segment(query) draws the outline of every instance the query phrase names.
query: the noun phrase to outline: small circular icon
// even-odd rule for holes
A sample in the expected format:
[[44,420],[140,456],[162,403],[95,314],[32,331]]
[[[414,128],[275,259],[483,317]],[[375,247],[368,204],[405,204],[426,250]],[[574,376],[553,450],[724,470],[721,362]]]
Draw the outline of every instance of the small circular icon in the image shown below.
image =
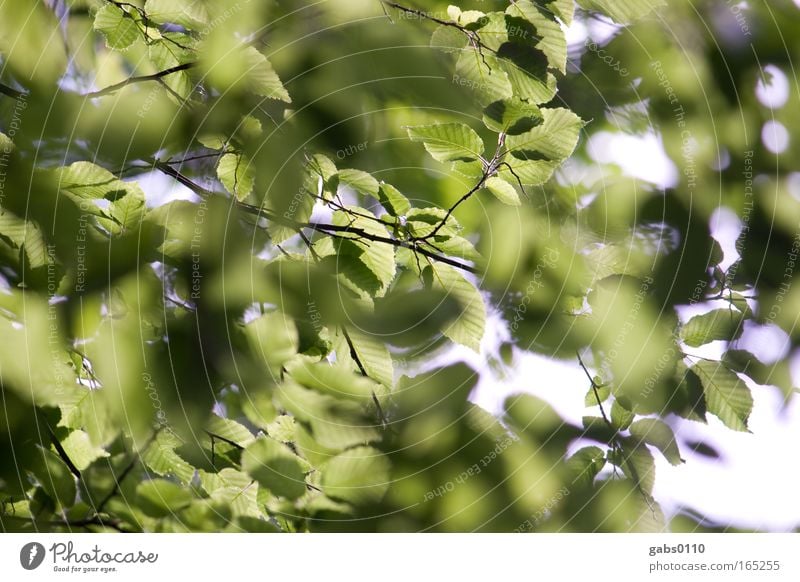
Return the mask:
[[45,549],[43,545],[37,542],[30,542],[23,546],[20,552],[20,562],[23,568],[27,570],[33,570],[41,565],[45,557]]

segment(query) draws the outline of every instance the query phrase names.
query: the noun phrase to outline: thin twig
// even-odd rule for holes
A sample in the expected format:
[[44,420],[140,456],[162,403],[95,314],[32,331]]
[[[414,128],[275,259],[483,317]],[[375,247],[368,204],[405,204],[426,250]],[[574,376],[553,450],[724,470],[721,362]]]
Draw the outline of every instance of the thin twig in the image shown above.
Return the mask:
[[83,95],[88,98],[95,98],[111,94],[129,85],[137,83],[152,81],[159,81],[164,77],[178,72],[187,70],[195,67],[198,63],[191,62],[178,65],[158,72],[150,75],[137,76],[131,77],[123,81],[97,91]]

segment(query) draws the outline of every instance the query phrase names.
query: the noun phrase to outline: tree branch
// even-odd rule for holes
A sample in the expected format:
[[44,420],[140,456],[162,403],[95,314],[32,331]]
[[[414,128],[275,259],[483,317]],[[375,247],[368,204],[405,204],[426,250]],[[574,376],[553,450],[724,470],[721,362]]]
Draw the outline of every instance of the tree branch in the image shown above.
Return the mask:
[[1,83],[0,84],[0,93],[13,98],[18,99],[25,98],[27,94],[19,91]]
[[94,98],[104,96],[115,92],[129,85],[142,82],[154,81],[158,81],[167,76],[178,72],[187,70],[195,67],[198,63],[192,62],[175,66],[150,75],[137,76],[131,77],[123,81],[100,90],[83,95],[88,98]]
[[[415,240],[407,241],[374,234],[357,227],[311,222],[298,222],[271,212],[266,209],[240,202],[234,201],[235,206],[252,215],[265,218],[283,226],[287,226],[300,233],[304,228],[330,236],[352,240],[356,237],[368,241],[387,244],[400,248],[406,248],[437,261],[474,274],[478,273],[477,269],[465,263],[421,248]],[[153,166],[160,171],[172,177],[201,197],[207,198],[217,194],[195,183],[173,167],[158,160],[152,160]]]

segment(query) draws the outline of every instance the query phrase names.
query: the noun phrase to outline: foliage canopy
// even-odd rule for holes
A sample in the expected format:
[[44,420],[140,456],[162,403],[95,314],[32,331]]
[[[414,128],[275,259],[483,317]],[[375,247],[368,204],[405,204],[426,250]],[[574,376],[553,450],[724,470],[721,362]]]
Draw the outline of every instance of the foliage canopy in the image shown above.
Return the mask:
[[[72,0],[56,11],[43,1],[0,1],[0,370],[4,414],[0,416],[0,524],[4,530],[235,531],[618,531],[702,528],[684,516],[666,523],[653,495],[655,454],[678,466],[685,455],[668,421],[674,416],[705,422],[712,415],[734,431],[748,431],[752,383],[773,385],[792,397],[788,358],[764,362],[736,343],[747,329],[778,327],[796,350],[800,285],[793,287],[800,209],[780,157],[755,141],[768,112],[738,87],[755,84],[760,68],[735,37],[721,48],[688,3],[666,7],[662,0],[571,0],[443,3],[335,0],[320,3],[201,0]],[[474,351],[495,367],[511,366],[524,351],[580,363],[587,370],[586,398],[583,426],[566,422],[546,403],[528,394],[509,397],[500,420],[469,402],[481,374],[463,364],[436,367],[435,359],[456,343]],[[681,174],[667,189],[629,177],[612,164],[598,165],[586,145],[602,132],[658,133]],[[794,6],[749,9],[755,52],[779,67],[791,57],[776,41],[777,22]],[[732,267],[709,228],[719,207],[734,210],[745,224]],[[611,30],[605,39],[569,46],[564,29],[575,21]],[[509,332],[497,350],[484,339],[491,324]],[[714,360],[691,351],[714,342],[722,348]],[[678,317],[686,305],[710,306],[692,318]],[[779,117],[792,130],[799,121]]]

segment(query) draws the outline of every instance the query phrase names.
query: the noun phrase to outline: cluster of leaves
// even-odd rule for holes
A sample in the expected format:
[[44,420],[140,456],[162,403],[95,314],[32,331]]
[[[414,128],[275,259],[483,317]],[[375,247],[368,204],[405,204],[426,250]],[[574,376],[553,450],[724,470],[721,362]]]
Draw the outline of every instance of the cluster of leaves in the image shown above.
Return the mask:
[[[606,192],[585,208],[572,204],[550,177],[575,151],[585,123],[572,109],[555,104],[557,76],[567,72],[567,42],[562,28],[576,18],[573,0],[515,1],[502,11],[485,12],[449,6],[441,14],[383,1],[388,18],[379,25],[417,36],[429,24],[439,64],[452,76],[452,94],[466,94],[475,112],[468,124],[444,115],[404,125],[410,153],[423,149],[461,189],[445,204],[362,169],[338,167],[330,150],[316,147],[308,116],[316,101],[302,96],[302,70],[294,76],[276,72],[304,66],[266,52],[264,25],[281,22],[270,3],[77,0],[68,7],[66,46],[73,54],[69,71],[53,14],[42,5],[0,7],[0,38],[24,21],[54,34],[29,34],[24,50],[49,56],[39,69],[20,50],[2,44],[4,107],[26,102],[23,130],[9,143],[13,172],[0,216],[0,266],[5,286],[0,295],[0,358],[5,414],[0,422],[3,445],[13,452],[0,463],[3,529],[160,531],[457,530],[511,531],[567,486],[572,491],[542,529],[660,529],[663,519],[652,497],[654,446],[674,465],[682,461],[674,434],[661,418],[670,412],[700,420],[711,412],[734,430],[746,430],[753,398],[740,377],[749,356],[717,362],[689,359],[684,347],[737,338],[752,314],[747,299],[706,263],[687,267],[731,305],[679,324],[673,309],[655,314],[648,304],[618,342],[641,286],[670,308],[689,300],[667,285],[679,249],[663,242],[683,208],[659,221],[645,217],[638,232],[625,206]],[[511,398],[502,423],[467,400],[478,375],[461,364],[410,377],[402,376],[450,340],[479,352],[487,325],[487,295],[510,291],[498,307],[518,313],[523,292],[531,303],[513,334],[516,347],[573,359],[576,351],[593,355],[600,377],[592,377],[586,406],[601,406],[580,428],[564,422],[548,405],[528,395]],[[581,0],[580,7],[626,24],[663,3],[653,0]],[[476,198],[490,205],[495,226],[514,215],[526,225],[519,235],[463,225],[456,217]],[[155,204],[131,176],[144,174],[150,184],[180,184],[191,198]],[[422,504],[425,494],[474,466],[482,468],[442,500]],[[611,241],[569,236],[582,221],[625,232]],[[91,75],[109,83],[78,94],[55,89],[59,78],[79,87]],[[547,251],[546,293],[525,291]],[[702,226],[676,246],[713,244]],[[38,115],[56,103],[71,126]],[[105,43],[103,63],[85,55]],[[567,455],[580,438],[598,443]],[[419,183],[435,190],[437,180],[424,176]]]

